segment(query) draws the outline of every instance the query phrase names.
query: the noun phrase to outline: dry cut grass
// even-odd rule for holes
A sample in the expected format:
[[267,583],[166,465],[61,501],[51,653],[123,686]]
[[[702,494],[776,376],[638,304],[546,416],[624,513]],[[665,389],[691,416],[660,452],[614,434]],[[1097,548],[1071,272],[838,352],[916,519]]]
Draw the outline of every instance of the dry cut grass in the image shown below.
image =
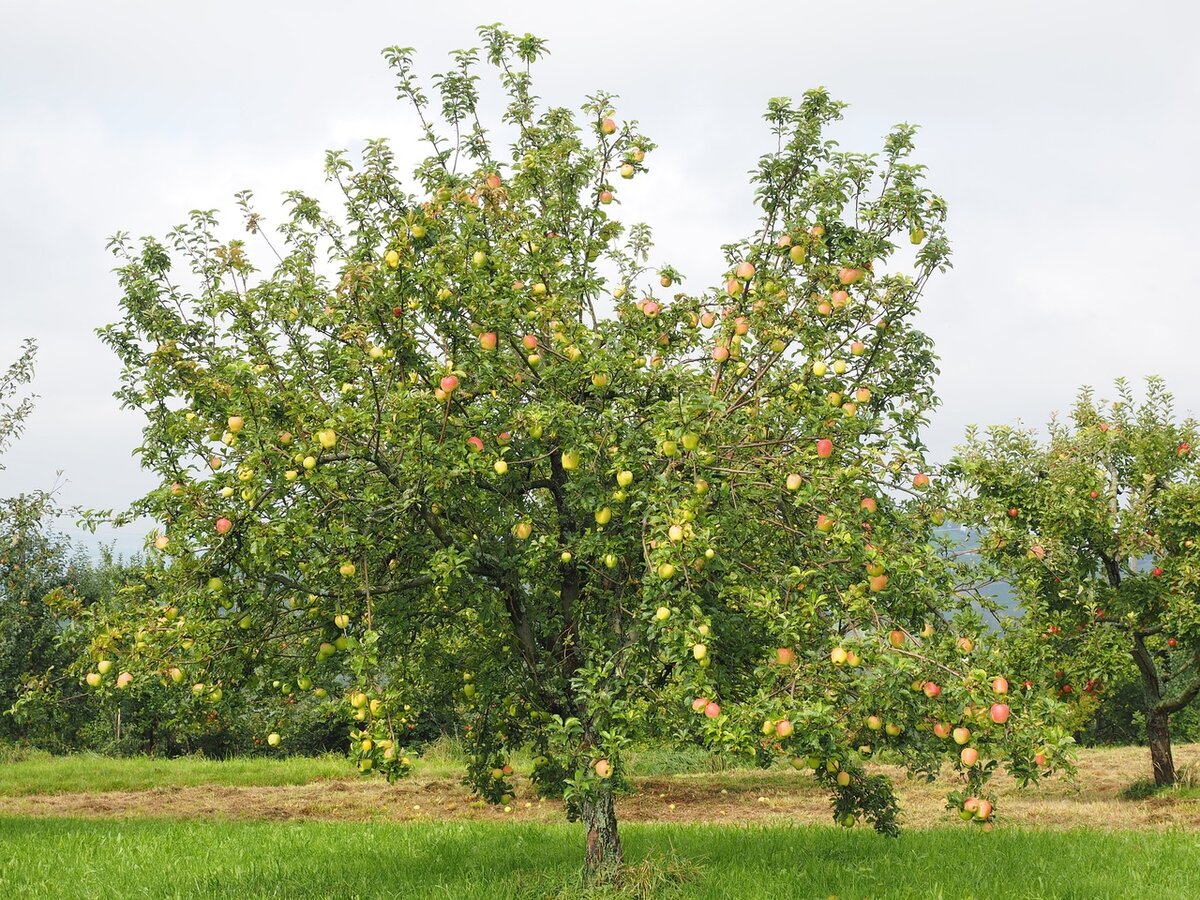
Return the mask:
[[[418,766],[413,777],[393,786],[374,778],[327,778],[300,784],[185,784],[134,790],[74,791],[6,797],[4,812],[9,815],[61,817],[295,821],[391,821],[506,820],[555,823],[562,821],[561,803],[537,800],[527,779],[517,776],[517,798],[507,809],[477,803],[454,777],[448,777],[444,765]],[[1141,800],[1122,800],[1119,793],[1148,768],[1147,752],[1139,747],[1081,751],[1077,782],[1052,777],[1037,787],[1021,788],[1005,777],[995,779],[1001,825],[1054,829],[1081,827],[1105,830],[1133,829],[1200,828],[1200,802],[1191,791],[1170,792]],[[735,770],[714,773],[646,776],[634,778],[635,793],[619,801],[621,821],[654,823],[829,824],[828,799],[811,777],[782,767],[767,771]],[[900,770],[878,765],[897,782],[905,827],[921,829],[957,822],[944,808],[944,794],[954,785],[950,771],[933,784],[906,779]],[[1177,764],[1200,770],[1200,745],[1187,745],[1176,748]]]

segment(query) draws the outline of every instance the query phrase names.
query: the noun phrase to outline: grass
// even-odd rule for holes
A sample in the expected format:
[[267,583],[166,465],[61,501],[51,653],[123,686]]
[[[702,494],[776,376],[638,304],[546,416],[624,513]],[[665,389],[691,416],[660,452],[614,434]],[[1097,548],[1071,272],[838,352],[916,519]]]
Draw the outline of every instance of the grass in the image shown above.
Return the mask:
[[[593,896],[577,887],[583,839],[578,827],[508,823],[262,823],[133,821],[120,823],[58,819],[0,818],[0,896],[42,896],[60,898],[242,897],[565,898]],[[1125,897],[1192,898],[1200,895],[1200,837],[1192,833],[981,831],[961,828],[912,832],[890,840],[866,831],[815,827],[762,827],[634,825],[623,828],[632,888],[650,884],[650,889],[625,891],[621,896],[708,898],[842,898]]]
[[23,754],[14,761],[0,764],[0,797],[87,792],[148,790],[153,788],[199,786],[212,784],[249,786],[306,784],[321,780],[352,777],[354,771],[347,759],[341,756],[265,758],[257,757],[222,760],[188,757],[171,759],[152,757],[114,758],[85,753],[61,756],[32,752]]
[[[152,757],[109,757],[88,753],[55,756],[42,751],[20,751],[0,760],[0,797],[66,793],[147,790],[166,787],[190,787],[213,784],[229,786],[273,786],[309,784],[318,781],[356,777],[356,770],[343,755],[331,755],[314,757],[262,756],[217,760],[195,757],[164,758]],[[699,749],[667,750],[654,748],[630,753],[629,768],[635,775],[689,774],[735,770],[737,765]],[[464,770],[462,756],[452,743],[433,744],[416,763],[422,777],[460,779]],[[532,761],[519,754],[513,761],[519,771],[529,771]]]

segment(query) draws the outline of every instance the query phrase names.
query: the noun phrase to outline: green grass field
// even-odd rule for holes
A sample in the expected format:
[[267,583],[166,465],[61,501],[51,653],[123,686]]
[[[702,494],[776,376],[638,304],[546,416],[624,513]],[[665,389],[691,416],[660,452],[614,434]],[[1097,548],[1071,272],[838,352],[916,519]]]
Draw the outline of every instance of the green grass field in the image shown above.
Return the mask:
[[[0,818],[0,896],[59,898],[219,897],[338,898],[371,897],[434,898],[526,898],[587,896],[570,885],[577,880],[582,835],[576,827],[481,823],[381,824],[314,823],[272,824],[113,822]],[[642,896],[705,898],[867,897],[956,898],[1196,898],[1200,893],[1200,836],[1188,833],[982,832],[964,829],[934,830],[888,839],[866,832],[814,827],[780,828],[642,825],[623,830],[627,853],[635,867],[630,887],[682,873],[683,880],[647,891]]]

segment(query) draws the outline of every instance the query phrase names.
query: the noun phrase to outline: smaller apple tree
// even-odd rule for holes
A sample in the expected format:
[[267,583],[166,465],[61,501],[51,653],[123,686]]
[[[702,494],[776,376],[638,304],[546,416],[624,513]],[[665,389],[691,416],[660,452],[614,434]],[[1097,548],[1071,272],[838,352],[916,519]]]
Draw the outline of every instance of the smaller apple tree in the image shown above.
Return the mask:
[[[928,773],[949,757],[962,773],[972,820],[991,827],[983,783],[999,759],[1028,779],[1045,744],[1057,761],[1053,700],[1004,685],[950,562],[933,544],[945,490],[927,475],[920,432],[934,403],[932,342],[912,324],[925,284],[948,265],[944,202],[924,186],[909,125],[893,129],[879,155],[842,152],[825,132],[843,111],[822,89],[769,103],[765,119],[776,144],[753,175],[761,221],[753,234],[723,247],[721,284],[688,292],[676,267],[651,264],[650,229],[618,219],[621,197],[647,175],[654,144],[601,93],[575,113],[537,101],[530,72],[544,42],[487,27],[481,48],[458,52],[433,104],[416,79],[408,49],[385,51],[432,151],[405,190],[387,143],[368,142],[361,167],[331,152],[326,173],[343,198],[337,215],[296,191],[276,245],[245,194],[246,224],[272,269],[260,272],[247,242],[219,239],[216,215],[199,211],[165,241],[116,238],[123,317],[101,334],[124,364],[121,400],[147,417],[139,455],[161,484],[128,511],[162,523],[151,542],[160,564],[141,616],[115,623],[106,647],[134,677],[179,677],[198,704],[220,704],[236,682],[264,679],[285,694],[321,690],[353,710],[352,748],[361,770],[404,776],[430,707],[452,696],[464,720],[470,785],[490,802],[513,796],[511,753],[532,747],[536,790],[566,797],[569,814],[585,821],[587,872],[611,878],[621,860],[614,797],[630,784],[622,757],[631,741],[649,734],[812,770],[830,792],[837,821],[895,832],[898,812],[888,781],[864,766],[881,749]],[[500,151],[482,120],[477,66],[491,63],[508,100],[498,130],[510,144]]]
[[1004,426],[970,432],[953,466],[962,491],[956,518],[981,530],[980,555],[1012,585],[1025,610],[1020,623],[1051,681],[1048,686],[1065,699],[1080,698],[1094,710],[1117,651],[1132,659],[1144,689],[1147,734],[1155,783],[1161,786],[1175,782],[1169,719],[1200,695],[1200,465],[1193,450],[1198,441],[1196,421],[1176,418],[1172,397],[1160,378],[1147,379],[1145,400],[1138,402],[1126,381],[1116,383],[1117,400],[1100,403],[1090,389],[1083,389],[1067,421],[1051,420],[1045,442],[1033,432]]

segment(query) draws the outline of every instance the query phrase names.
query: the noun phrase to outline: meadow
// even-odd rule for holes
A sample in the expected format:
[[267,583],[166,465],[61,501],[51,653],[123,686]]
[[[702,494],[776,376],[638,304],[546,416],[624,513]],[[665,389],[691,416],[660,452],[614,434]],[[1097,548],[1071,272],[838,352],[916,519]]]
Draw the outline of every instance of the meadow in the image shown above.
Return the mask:
[[[518,796],[508,808],[479,805],[458,781],[460,769],[453,747],[439,747],[418,762],[412,777],[395,785],[355,775],[345,758],[264,757],[227,761],[18,754],[0,764],[0,890],[3,896],[83,897],[686,897],[690,898],[869,897],[1200,897],[1200,790],[1186,786],[1145,796],[1130,789],[1129,773],[1146,768],[1143,748],[1082,750],[1077,780],[1052,779],[1036,790],[998,781],[1000,819],[994,833],[962,825],[941,807],[947,783],[899,782],[906,829],[898,840],[830,826],[825,797],[809,777],[781,767],[765,771],[739,768],[707,754],[645,751],[633,757],[633,791],[619,803],[628,867],[622,892],[587,892],[579,883],[580,828],[564,823],[561,805],[532,797],[527,780],[518,778]],[[1193,771],[1200,762],[1200,744],[1178,747],[1178,759]]]

